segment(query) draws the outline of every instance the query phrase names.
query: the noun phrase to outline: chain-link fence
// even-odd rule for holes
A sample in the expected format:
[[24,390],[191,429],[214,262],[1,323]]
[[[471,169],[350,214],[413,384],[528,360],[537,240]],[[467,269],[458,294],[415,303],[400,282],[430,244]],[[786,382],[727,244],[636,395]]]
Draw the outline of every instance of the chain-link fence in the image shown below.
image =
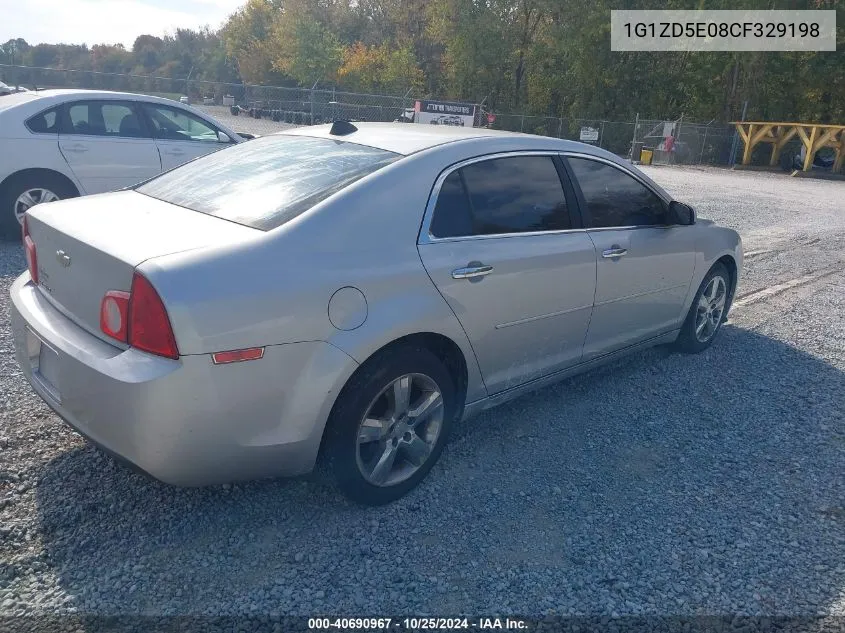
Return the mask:
[[[543,135],[589,143],[624,157],[639,159],[639,149],[652,150],[654,164],[729,164],[731,154],[731,146],[735,132],[733,126],[719,122],[700,123],[680,120],[672,121],[636,119],[632,121],[615,121],[532,116],[519,114],[497,114],[490,128]],[[668,150],[665,144],[668,136],[673,136]]]
[[[238,132],[259,135],[268,134],[293,126],[319,124],[338,119],[357,121],[395,121],[406,115],[420,97],[409,90],[404,95],[363,94],[322,87],[316,84],[310,88],[300,87],[267,86],[115,73],[0,65],[0,80],[11,86],[19,85],[31,89],[62,88],[79,88],[124,91],[186,101]],[[582,141],[602,148],[621,156],[638,160],[641,149],[650,149],[656,164],[729,164],[735,136],[734,127],[722,122],[698,123],[684,120],[670,121],[641,119],[638,115],[633,121],[620,121],[534,116],[521,114],[491,113],[476,105],[476,126]],[[670,146],[665,145],[671,135]]]
[[0,80],[10,86],[21,86],[28,89],[75,88],[122,91],[187,101],[193,106],[204,111],[236,131],[259,135],[270,133],[293,126],[318,124],[338,119],[361,121],[395,121],[414,105],[416,98],[409,91],[402,95],[386,95],[360,94],[315,86],[311,88],[266,86],[163,77],[101,72],[0,65]]

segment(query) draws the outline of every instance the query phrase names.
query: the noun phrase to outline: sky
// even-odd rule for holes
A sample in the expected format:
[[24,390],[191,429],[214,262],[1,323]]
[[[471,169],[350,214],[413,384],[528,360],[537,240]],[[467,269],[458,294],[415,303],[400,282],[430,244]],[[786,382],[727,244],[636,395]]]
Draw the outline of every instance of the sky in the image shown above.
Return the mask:
[[108,44],[122,43],[128,50],[139,34],[163,35],[178,28],[219,27],[229,15],[238,9],[247,0],[0,0],[0,43],[20,36],[32,45],[39,43]]

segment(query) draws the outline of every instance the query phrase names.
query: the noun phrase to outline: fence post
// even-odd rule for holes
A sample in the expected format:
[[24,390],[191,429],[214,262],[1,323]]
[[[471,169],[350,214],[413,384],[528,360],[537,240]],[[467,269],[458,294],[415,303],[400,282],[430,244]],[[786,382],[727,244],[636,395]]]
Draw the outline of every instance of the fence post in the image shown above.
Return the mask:
[[521,119],[520,132],[522,132],[524,127],[524,122],[525,114],[521,115]]
[[406,102],[407,99],[409,95],[413,89],[413,86],[406,91],[406,92],[402,99],[402,111],[400,115],[404,120],[406,109],[407,109]]
[[631,146],[629,153],[629,157],[633,162],[633,152],[634,146],[636,142],[638,126],[639,118],[639,113],[637,112],[636,114]]
[[559,121],[558,138],[562,138],[562,128],[563,118],[561,117],[560,116]]
[[703,139],[701,152],[700,154],[699,165],[702,164],[703,160],[703,156],[706,145],[707,136],[709,129],[709,127],[710,123],[708,123],[705,128],[704,138]]
[[[729,160],[729,165],[731,166],[735,165],[736,159],[736,150],[737,152],[739,137],[738,132],[735,128],[734,132],[734,136],[732,144],[731,153]],[[745,121],[747,109],[748,101],[746,100],[743,105],[743,108],[741,117],[741,121]]]
[[602,144],[604,125],[605,121],[601,121],[599,138],[598,143],[598,147],[602,147],[601,142]]
[[313,85],[310,92],[310,124],[314,126],[314,95],[316,87],[320,81],[318,79]]

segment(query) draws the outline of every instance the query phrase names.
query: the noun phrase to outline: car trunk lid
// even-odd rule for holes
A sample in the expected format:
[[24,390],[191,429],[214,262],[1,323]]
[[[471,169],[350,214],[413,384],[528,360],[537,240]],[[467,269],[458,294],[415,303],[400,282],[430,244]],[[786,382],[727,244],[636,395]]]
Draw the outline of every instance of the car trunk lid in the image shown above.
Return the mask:
[[231,243],[260,235],[261,231],[177,206],[130,191],[124,191],[35,206],[27,214],[28,230],[36,246],[39,290],[64,314],[91,333],[112,343],[117,343],[100,330],[100,304],[108,290],[130,290],[134,270],[141,263],[152,258],[188,250]]

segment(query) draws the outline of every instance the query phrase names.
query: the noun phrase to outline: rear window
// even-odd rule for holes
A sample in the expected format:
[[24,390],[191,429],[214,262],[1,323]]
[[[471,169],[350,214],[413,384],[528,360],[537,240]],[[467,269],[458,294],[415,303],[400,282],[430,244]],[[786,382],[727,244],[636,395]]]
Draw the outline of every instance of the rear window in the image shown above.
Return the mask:
[[136,189],[140,193],[174,204],[261,230],[269,230],[285,223],[341,189],[400,158],[400,154],[342,141],[295,136],[271,136],[248,141],[193,161],[143,184]]

